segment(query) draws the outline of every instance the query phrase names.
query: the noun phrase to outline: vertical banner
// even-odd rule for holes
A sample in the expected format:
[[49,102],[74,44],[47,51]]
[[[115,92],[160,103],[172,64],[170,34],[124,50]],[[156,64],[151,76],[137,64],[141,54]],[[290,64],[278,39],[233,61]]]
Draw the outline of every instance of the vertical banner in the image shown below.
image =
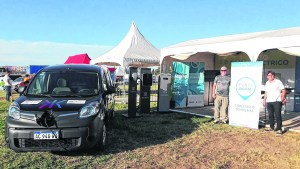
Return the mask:
[[258,129],[261,100],[261,91],[262,77],[263,61],[258,61],[256,62],[232,62],[231,67],[231,81],[229,97],[230,102],[229,107],[229,124],[233,125],[246,127],[254,129]]
[[175,108],[184,107],[186,107],[187,89],[188,85],[189,73],[189,63],[183,62],[173,62],[173,70],[172,74],[173,78],[173,85],[172,83],[173,89],[173,101],[175,101]]
[[189,62],[189,70],[188,89],[187,93],[188,99],[187,106],[190,107],[195,107],[204,106],[204,69],[205,65],[204,62]]

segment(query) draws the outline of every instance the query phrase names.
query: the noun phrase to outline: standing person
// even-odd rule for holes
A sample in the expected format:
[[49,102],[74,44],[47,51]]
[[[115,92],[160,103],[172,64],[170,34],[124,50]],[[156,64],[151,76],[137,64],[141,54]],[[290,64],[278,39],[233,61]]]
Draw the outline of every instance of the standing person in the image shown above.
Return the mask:
[[223,66],[222,66],[220,70],[220,75],[216,76],[214,80],[212,96],[214,100],[215,99],[214,103],[215,107],[214,112],[214,123],[220,123],[218,122],[227,123],[228,121],[228,115],[229,95],[229,88],[231,79],[228,75],[227,77],[227,67]]
[[23,82],[27,84],[28,82],[29,84],[30,78],[29,74],[26,74],[24,78]]
[[[271,71],[268,71],[267,76],[268,81],[266,82],[265,87],[265,91],[263,105],[267,107],[267,110],[269,115],[270,129],[266,130],[268,131],[276,131],[277,136],[282,134],[282,122],[281,111],[282,105],[286,103],[286,92],[285,88],[283,84],[280,80],[276,79],[275,78],[275,72]],[[275,113],[276,124],[276,128],[274,128],[275,124],[274,119],[274,115]]]
[[9,70],[7,70],[5,75],[4,77],[4,81],[5,85],[4,83],[5,87],[6,97],[6,101],[10,101],[10,98],[12,94],[11,89],[12,85],[11,82],[11,78],[9,77],[10,73]]

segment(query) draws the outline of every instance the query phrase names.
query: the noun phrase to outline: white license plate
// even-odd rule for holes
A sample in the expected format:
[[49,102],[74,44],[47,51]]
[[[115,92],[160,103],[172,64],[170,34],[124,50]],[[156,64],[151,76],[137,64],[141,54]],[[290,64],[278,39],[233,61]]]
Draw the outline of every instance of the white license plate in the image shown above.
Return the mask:
[[54,139],[58,139],[59,137],[58,131],[50,132],[52,131],[47,132],[49,131],[45,132],[40,132],[36,131],[35,133],[34,131],[34,140],[47,140]]

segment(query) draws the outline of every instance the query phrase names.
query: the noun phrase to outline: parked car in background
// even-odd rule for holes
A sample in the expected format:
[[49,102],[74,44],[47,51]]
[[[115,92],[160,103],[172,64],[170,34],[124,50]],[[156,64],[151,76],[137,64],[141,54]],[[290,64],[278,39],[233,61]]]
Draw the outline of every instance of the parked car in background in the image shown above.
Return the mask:
[[20,74],[11,74],[9,75],[10,77],[13,81],[18,78],[23,76],[19,75]]
[[14,92],[14,89],[18,88],[20,83],[22,83],[24,81],[24,77],[20,77],[16,78],[16,79],[12,81],[12,89]]
[[6,119],[5,138],[8,147],[16,151],[63,151],[80,150],[90,148],[104,149],[106,142],[106,126],[113,120],[114,114],[114,94],[115,90],[111,78],[110,73],[106,67],[91,65],[76,65],[69,64],[63,65],[50,66],[40,71],[31,81],[28,86],[19,87],[18,92],[24,93],[10,105]]
[[[11,84],[12,82],[12,92],[15,93],[14,88],[15,90],[15,86],[20,84],[23,80],[22,78],[24,78],[20,75],[18,75],[12,74],[14,75],[10,75],[11,80],[12,78]],[[4,80],[4,75],[2,76],[0,76],[0,81]],[[2,91],[4,89],[0,87]]]
[[[28,86],[28,85],[32,78],[29,74],[26,74],[25,77],[21,77],[14,80],[12,84],[12,88],[13,92],[17,92],[20,86],[21,87]],[[22,79],[22,81],[19,80]]]

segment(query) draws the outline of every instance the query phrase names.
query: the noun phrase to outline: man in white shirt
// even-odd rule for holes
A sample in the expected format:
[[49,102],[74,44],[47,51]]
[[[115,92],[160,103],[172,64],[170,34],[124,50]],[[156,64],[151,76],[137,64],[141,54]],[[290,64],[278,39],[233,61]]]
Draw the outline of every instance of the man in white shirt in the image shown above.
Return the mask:
[[[286,92],[285,88],[283,84],[280,80],[276,79],[275,78],[275,72],[271,71],[268,71],[267,76],[268,81],[266,83],[265,88],[265,92],[263,105],[267,107],[267,109],[269,116],[270,126],[270,130],[276,131],[277,136],[282,134],[282,122],[281,111],[282,105],[286,103]],[[274,116],[275,114],[276,124],[276,128],[274,128],[275,124],[274,120]]]
[[6,94],[6,101],[10,101],[10,98],[12,94],[11,89],[12,85],[11,82],[11,78],[9,77],[10,73],[7,69],[5,76],[4,77],[4,81],[5,85],[4,83]]

